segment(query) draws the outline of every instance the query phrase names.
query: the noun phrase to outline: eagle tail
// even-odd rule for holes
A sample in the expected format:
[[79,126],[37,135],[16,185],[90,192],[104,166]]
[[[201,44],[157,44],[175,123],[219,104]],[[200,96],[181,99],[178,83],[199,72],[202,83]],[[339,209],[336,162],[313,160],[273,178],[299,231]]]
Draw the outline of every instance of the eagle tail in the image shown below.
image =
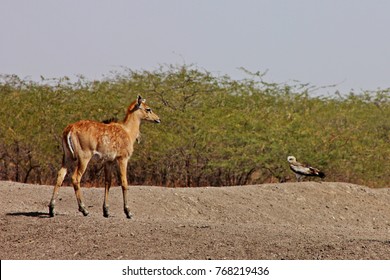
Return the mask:
[[324,174],[321,170],[320,172],[319,170],[318,175],[320,178],[325,178],[326,177],[325,172]]

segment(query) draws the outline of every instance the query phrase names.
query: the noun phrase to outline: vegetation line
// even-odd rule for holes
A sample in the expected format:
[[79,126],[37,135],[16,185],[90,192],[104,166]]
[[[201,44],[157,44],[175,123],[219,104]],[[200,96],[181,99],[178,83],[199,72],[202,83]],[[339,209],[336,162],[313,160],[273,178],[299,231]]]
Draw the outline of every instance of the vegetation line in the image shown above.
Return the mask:
[[[36,82],[21,79],[16,76],[0,76],[0,179],[42,184],[54,184],[57,171],[61,164],[61,154],[60,135],[66,125],[81,119],[101,120],[113,118],[123,119],[128,103],[141,94],[158,113],[162,121],[160,126],[145,124],[140,143],[136,144],[134,154],[128,165],[128,184],[144,184],[177,187],[217,186],[290,181],[296,178],[289,168],[286,156],[293,155],[326,171],[328,181],[343,181],[377,187],[388,187],[390,180],[390,89],[331,96],[313,96],[309,93],[314,87],[308,84],[284,84],[266,83],[264,74],[246,72],[249,78],[238,81],[225,76],[218,77],[192,66],[165,66],[153,71],[136,71],[125,69],[100,81],[88,81],[81,77],[76,81],[70,81],[67,77]],[[92,163],[84,176],[84,184],[92,186],[105,186],[101,162]]]

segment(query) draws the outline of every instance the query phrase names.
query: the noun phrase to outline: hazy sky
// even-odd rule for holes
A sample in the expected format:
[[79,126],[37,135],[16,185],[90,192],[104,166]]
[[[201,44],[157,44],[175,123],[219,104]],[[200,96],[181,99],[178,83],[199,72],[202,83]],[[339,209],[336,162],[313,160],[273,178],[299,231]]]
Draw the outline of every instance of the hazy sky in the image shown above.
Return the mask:
[[76,76],[80,74],[92,79],[100,79],[111,71],[120,71],[122,66],[136,70],[153,70],[164,64],[193,64],[218,76],[226,74],[238,80],[246,75],[237,68],[243,67],[254,72],[268,70],[266,81],[285,82],[297,80],[319,86],[337,84],[340,91],[345,92],[352,88],[356,91],[390,87],[390,1],[386,0],[229,0],[105,0],[34,0],[0,0],[0,74],[16,74],[23,78],[39,79],[40,74],[46,77]]

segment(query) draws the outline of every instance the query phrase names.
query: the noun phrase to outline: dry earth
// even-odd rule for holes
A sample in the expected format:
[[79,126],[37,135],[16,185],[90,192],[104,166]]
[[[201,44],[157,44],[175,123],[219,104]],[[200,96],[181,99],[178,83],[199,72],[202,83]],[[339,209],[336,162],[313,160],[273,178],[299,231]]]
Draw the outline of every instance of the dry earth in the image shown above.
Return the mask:
[[122,209],[122,195],[119,187],[112,188],[110,195],[111,217],[105,219],[102,215],[103,189],[87,188],[82,189],[90,214],[86,218],[78,212],[73,188],[62,187],[56,208],[58,215],[49,219],[47,206],[53,187],[0,182],[0,259],[7,259],[284,259],[390,259],[390,189],[372,189],[346,183],[325,183],[308,182],[213,188],[193,188],[171,189],[159,187],[133,186],[130,190],[130,204],[134,217],[130,220],[126,219]]

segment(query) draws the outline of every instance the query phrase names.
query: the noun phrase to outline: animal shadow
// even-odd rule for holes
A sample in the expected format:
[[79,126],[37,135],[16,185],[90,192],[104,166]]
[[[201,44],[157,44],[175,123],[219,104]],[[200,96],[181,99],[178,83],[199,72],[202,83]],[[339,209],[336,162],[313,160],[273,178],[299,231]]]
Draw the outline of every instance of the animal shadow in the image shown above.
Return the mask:
[[29,217],[46,218],[50,218],[49,213],[34,211],[32,212],[14,212],[8,213],[5,215],[10,216],[22,216]]

